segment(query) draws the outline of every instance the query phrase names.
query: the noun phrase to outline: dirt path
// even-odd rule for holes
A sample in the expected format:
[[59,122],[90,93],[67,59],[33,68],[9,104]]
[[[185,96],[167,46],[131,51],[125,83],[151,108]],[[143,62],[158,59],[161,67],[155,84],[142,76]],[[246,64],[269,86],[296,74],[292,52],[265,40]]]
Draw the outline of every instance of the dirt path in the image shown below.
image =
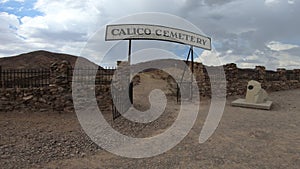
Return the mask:
[[[169,151],[156,157],[141,159],[130,159],[117,156],[102,150],[90,141],[88,137],[83,133],[75,115],[76,114],[61,114],[50,112],[25,113],[15,112],[0,113],[0,125],[1,129],[0,136],[0,168],[206,168],[286,168],[297,169],[300,165],[300,111],[299,100],[300,90],[291,90],[271,93],[270,99],[275,102],[271,111],[247,109],[230,106],[231,101],[236,98],[229,98],[227,102],[224,114],[219,126],[214,134],[205,144],[198,144],[199,135],[208,111],[209,104],[209,100],[201,100],[201,108],[195,125],[186,138],[179,144]],[[157,122],[147,126],[140,126],[132,125],[124,120],[120,119],[118,124],[114,124],[114,127],[125,133],[133,133],[134,136],[140,137],[148,135],[157,134],[157,127],[160,127],[162,131],[172,124],[177,113],[164,113]],[[130,130],[124,129],[124,125],[129,126]]]

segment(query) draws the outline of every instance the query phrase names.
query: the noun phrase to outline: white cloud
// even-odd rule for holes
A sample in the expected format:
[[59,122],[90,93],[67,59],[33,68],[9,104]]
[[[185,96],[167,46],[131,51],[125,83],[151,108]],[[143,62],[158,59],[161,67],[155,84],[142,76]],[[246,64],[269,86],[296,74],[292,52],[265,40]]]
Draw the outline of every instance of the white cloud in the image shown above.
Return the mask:
[[24,2],[26,0],[1,0],[0,3],[6,3],[10,1],[20,2]]
[[[227,53],[222,53],[215,51],[204,51],[196,60],[197,62],[201,62],[205,64],[206,65],[222,65],[232,63],[236,63],[239,68],[255,68],[255,66],[261,65],[265,66],[269,70],[276,70],[277,67],[284,64],[280,64],[280,62],[284,61],[285,58],[272,57],[268,56],[268,54],[263,51],[257,50],[255,50],[252,54],[244,56],[238,55],[235,54],[230,51],[225,52]],[[274,55],[278,56],[281,54],[277,53],[273,53]],[[292,68],[293,67],[285,66],[288,68]]]
[[274,51],[278,51],[287,50],[299,47],[298,45],[286,44],[280,42],[274,41],[272,41],[267,44],[266,45],[267,47]]
[[0,28],[1,32],[4,31],[10,32],[11,30],[9,28],[10,26],[19,27],[19,24],[18,17],[12,14],[9,14],[5,12],[0,12]]
[[[90,1],[82,1],[78,0],[66,1],[44,0],[38,0],[33,9],[43,13],[43,15],[31,17],[27,16],[20,18],[21,24],[19,22],[18,17],[12,14],[0,13],[0,18],[1,26],[0,24],[1,33],[0,40],[5,41],[9,40],[12,43],[7,43],[3,46],[1,48],[0,56],[4,56],[13,55],[34,50],[44,49],[56,52],[62,52],[77,55],[79,55],[81,49],[85,44],[88,38],[88,36],[95,32],[100,26],[101,18],[102,18],[101,13],[95,6],[99,5],[102,1],[96,1],[93,3]],[[10,26],[17,28],[15,31],[9,28]]]
[[[34,9],[39,11],[43,13],[43,16],[30,17],[26,17],[22,19],[23,24],[21,30],[23,34],[30,33],[34,33],[27,29],[41,28],[46,31],[57,32],[64,31],[75,32],[86,33],[90,31],[96,31],[94,30],[90,30],[93,25],[97,25],[101,18],[101,14],[99,10],[96,9],[94,5],[98,5],[87,1],[76,0],[68,1],[39,0],[35,5]],[[97,1],[98,4],[102,1]]]
[[282,2],[287,2],[289,4],[295,4],[295,0],[265,0],[265,4],[268,6],[270,6],[278,4]]
[[0,3],[5,3],[9,1],[10,0],[1,0]]
[[296,2],[293,0],[288,0],[289,5],[290,4],[294,4]]
[[195,59],[196,62],[200,62],[206,65],[210,65],[208,66],[215,65],[222,65],[225,63],[221,61],[223,60],[221,58],[220,55],[222,54],[214,50],[210,51],[206,50],[202,52],[202,54]]
[[277,4],[281,1],[277,0],[265,0],[265,4],[268,5]]
[[[235,62],[240,66],[266,65],[268,67],[272,67],[284,65],[287,67],[298,64],[299,57],[290,51],[299,48],[300,43],[291,44],[299,40],[300,22],[297,22],[299,14],[299,3],[293,0],[267,0],[263,1],[257,0],[252,1],[242,0],[237,1],[233,0],[221,1],[216,0],[212,1],[208,0],[167,0],[163,1],[157,0],[150,1],[146,0],[122,0],[118,1],[106,0],[89,0],[85,1],[79,0],[37,0],[33,9],[43,14],[35,17],[25,16],[18,16],[2,12],[0,15],[0,41],[5,43],[0,43],[0,57],[41,49],[78,55],[90,36],[100,27],[113,20],[133,13],[142,12],[164,12],[174,14],[190,21],[200,28],[206,34],[211,37],[213,43],[218,42],[218,52],[214,53],[204,51],[198,60],[208,64],[215,64]],[[184,29],[184,25],[170,25]],[[1,5],[10,0],[0,0]],[[13,0],[15,1],[27,3],[23,0]],[[165,21],[166,25],[173,22]],[[97,54],[90,54],[96,58]],[[289,58],[289,62],[284,60]]]
[[232,54],[234,52],[232,50],[228,50],[227,49],[226,54]]
[[[17,33],[25,38],[24,43],[31,44],[33,49],[37,48],[72,54],[79,55],[81,48],[83,48],[89,38],[93,34],[106,23],[123,16],[136,12],[143,12],[156,10],[161,11],[166,9],[164,4],[173,4],[174,9],[180,7],[184,1],[180,0],[173,1],[169,0],[162,2],[158,0],[155,2],[135,0],[130,2],[126,0],[119,1],[101,0],[103,1],[95,0],[84,1],[80,0],[68,0],[64,1],[52,0],[38,0],[34,7],[34,9],[43,13],[44,15],[32,17],[26,16],[20,19],[22,23]],[[168,8],[169,12],[173,10],[173,8]],[[95,58],[91,56],[91,60],[95,60]],[[186,25],[178,25],[183,27]]]

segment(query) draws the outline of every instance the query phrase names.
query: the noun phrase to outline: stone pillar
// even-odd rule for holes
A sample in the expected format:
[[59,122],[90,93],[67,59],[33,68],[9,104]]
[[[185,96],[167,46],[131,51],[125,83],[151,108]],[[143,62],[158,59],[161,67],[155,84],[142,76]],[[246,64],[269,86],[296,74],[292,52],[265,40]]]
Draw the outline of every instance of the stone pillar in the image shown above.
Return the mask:
[[[238,69],[236,64],[232,63],[230,64],[228,64],[224,65],[224,69],[226,77],[227,83],[227,94],[229,95],[233,95],[240,94],[239,90],[238,89],[239,86],[238,81]],[[243,91],[242,93],[244,93]]]
[[300,69],[294,69],[293,71],[294,77],[295,75],[295,80],[298,80],[300,83]]
[[199,91],[201,96],[209,96],[210,94],[210,89],[211,91],[210,84],[208,74],[208,73],[205,67],[202,63],[197,63],[196,67],[195,65],[195,70],[194,75],[195,73],[197,84],[198,82]]
[[129,65],[127,61],[117,61],[117,67],[118,65],[117,69],[118,69],[116,74],[115,75],[114,79],[113,84],[116,88],[120,90],[124,90],[124,88],[127,84],[129,79],[130,72]]
[[204,79],[203,76],[204,78],[204,70],[203,72],[204,67],[202,63],[196,63],[195,61],[194,70],[194,74],[197,82],[200,83],[200,81]]
[[255,69],[256,70],[258,74],[257,75],[257,80],[261,83],[263,83],[267,80],[265,79],[266,73],[266,68],[263,66],[256,66]]
[[236,81],[238,76],[237,77],[238,73],[238,69],[236,64],[233,63],[225,65],[225,70],[224,68],[226,76],[228,81]]
[[[114,101],[113,104],[114,104],[113,109],[113,118],[116,118],[120,116],[120,115],[128,110],[133,102],[133,88],[132,83],[130,84],[129,89],[128,93],[123,92],[127,90],[126,87],[127,86],[128,86],[130,75],[130,71],[129,62],[125,61],[119,61],[117,62],[118,68],[117,66],[117,71],[114,76],[114,78],[112,82],[112,87],[111,91],[112,93],[112,97]],[[116,108],[118,107],[118,111]],[[129,101],[128,99],[129,97]]]
[[282,81],[287,81],[286,71],[287,70],[283,68],[279,68],[278,70],[277,68],[277,72],[279,76],[279,80]]
[[71,80],[69,80],[70,76],[71,76],[70,72],[72,71],[72,67],[70,63],[69,62],[64,60],[65,61],[61,61],[53,63],[50,67],[50,93],[54,98],[51,105],[53,110],[58,111],[63,111],[72,104],[72,95],[70,89],[71,91]]
[[52,86],[69,87],[70,87],[70,82],[71,82],[69,78],[70,78],[71,74],[72,68],[71,64],[69,62],[64,60],[65,61],[57,62],[53,63],[50,68],[51,73],[50,74],[50,85]]
[[121,66],[121,65],[123,61],[117,61],[117,66]]

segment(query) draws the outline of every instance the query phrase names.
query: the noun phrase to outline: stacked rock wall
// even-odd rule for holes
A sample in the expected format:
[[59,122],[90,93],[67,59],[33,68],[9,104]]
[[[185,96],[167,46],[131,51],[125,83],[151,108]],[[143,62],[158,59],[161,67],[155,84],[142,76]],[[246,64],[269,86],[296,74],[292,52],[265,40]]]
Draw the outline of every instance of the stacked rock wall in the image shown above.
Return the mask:
[[[245,95],[248,81],[252,80],[256,80],[262,83],[262,86],[267,92],[300,88],[300,69],[289,70],[281,69],[277,69],[277,71],[271,71],[267,70],[262,66],[256,66],[255,69],[241,69],[236,66],[236,64],[228,64],[221,67],[213,67],[205,66],[201,63],[194,63],[194,75],[198,83],[200,95],[210,97],[211,93],[211,78],[215,83],[220,73],[224,73],[226,76],[226,82],[227,96],[240,95]],[[73,103],[71,86],[69,78],[70,72],[68,72],[71,67],[69,63],[65,61],[60,63],[56,63],[51,66],[51,74],[50,85],[46,87],[34,88],[0,88],[0,111],[24,110],[43,111],[50,111],[48,110],[68,112],[69,111],[73,111]],[[107,110],[111,108],[111,100],[110,85],[106,85],[96,86],[95,91],[97,102],[102,105],[102,108]],[[138,85],[139,78],[135,76],[134,85]],[[220,68],[225,72],[220,72]],[[188,66],[192,66],[189,62]],[[209,71],[211,75],[207,75]]]
[[[74,109],[73,104],[71,83],[68,79],[70,74],[70,70],[71,66],[67,61],[64,61],[60,63],[53,63],[50,69],[51,70],[50,85],[45,87],[33,88],[0,88],[0,111],[11,111],[15,110],[20,111],[49,111],[68,112],[72,112]],[[111,104],[110,93],[110,85],[98,85],[95,89],[95,94],[97,98],[98,103],[104,108],[110,109],[109,105]]]
[[[231,63],[223,66],[226,79],[227,96],[238,95],[245,95],[246,92],[246,88],[248,81],[253,80],[259,81],[262,85],[262,87],[268,91],[276,91],[294,89],[300,88],[300,70],[298,69],[291,70],[281,69],[277,69],[277,71],[270,71],[266,70],[264,66],[256,66],[255,69],[242,69],[237,67],[236,64]],[[200,63],[196,63],[195,68],[195,75],[198,81],[198,85],[200,86],[200,94],[204,96],[210,96],[210,76],[215,76],[213,74],[209,76],[206,69],[213,69],[210,67],[204,66]]]

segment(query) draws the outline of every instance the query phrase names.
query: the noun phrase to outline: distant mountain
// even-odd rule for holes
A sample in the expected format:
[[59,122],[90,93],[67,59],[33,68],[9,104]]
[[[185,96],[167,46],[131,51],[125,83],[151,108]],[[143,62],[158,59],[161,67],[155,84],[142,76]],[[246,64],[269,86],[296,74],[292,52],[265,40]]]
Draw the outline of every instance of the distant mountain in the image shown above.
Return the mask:
[[86,60],[88,62],[92,63],[92,62],[84,58],[76,56],[66,54],[49,52],[50,51],[44,51],[40,50],[42,51],[36,51],[15,56],[7,57],[0,58],[0,66],[2,66],[2,69],[34,69],[45,68],[49,68],[52,63],[61,61],[65,60],[70,62],[73,68],[78,57],[79,58]]

